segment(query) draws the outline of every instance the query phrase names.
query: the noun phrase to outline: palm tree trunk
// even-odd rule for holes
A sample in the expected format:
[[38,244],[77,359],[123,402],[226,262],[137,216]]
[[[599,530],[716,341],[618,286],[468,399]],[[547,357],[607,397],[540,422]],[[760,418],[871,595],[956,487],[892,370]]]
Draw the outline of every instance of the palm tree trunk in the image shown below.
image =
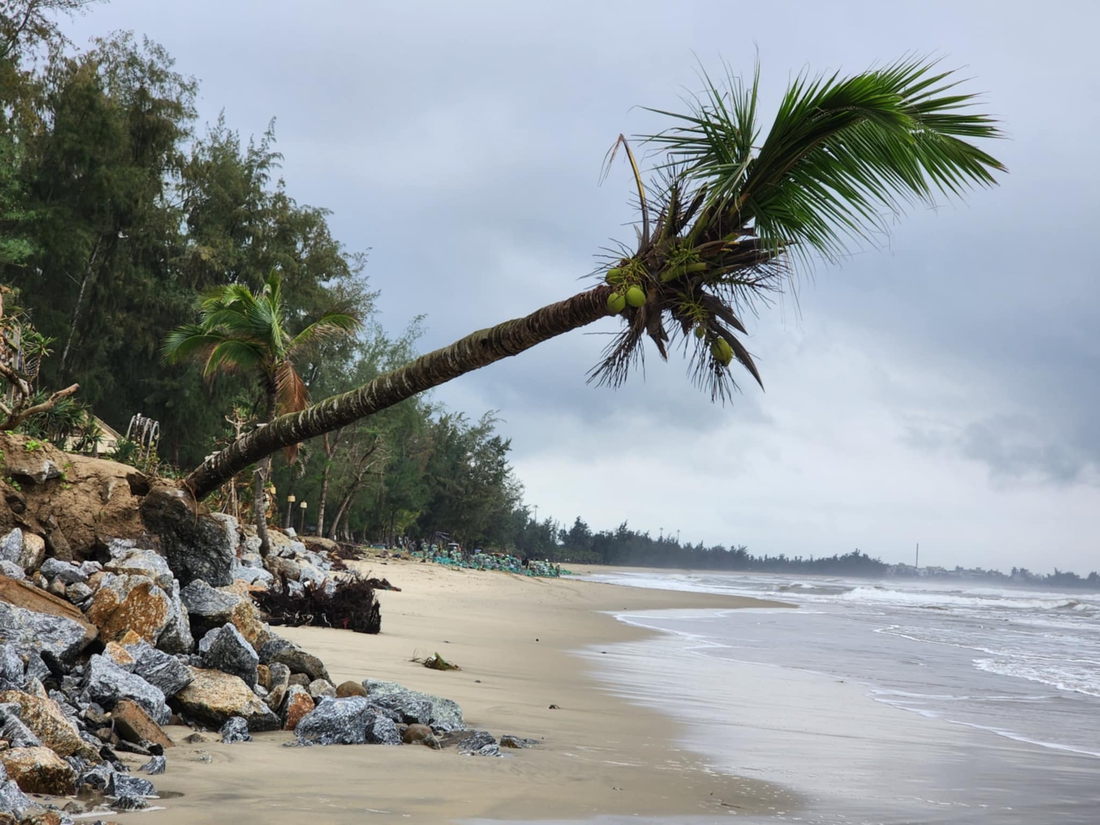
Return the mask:
[[524,351],[553,338],[595,322],[607,315],[606,303],[611,290],[609,286],[600,286],[537,310],[527,316],[476,332],[448,346],[427,354],[406,365],[349,392],[329,398],[300,412],[283,415],[237,440],[228,447],[210,457],[186,477],[184,484],[198,500],[202,500],[223,483],[249,465],[281,449],[342,427],[462,375]]
[[[270,474],[271,466],[271,452],[259,458],[254,475],[254,488],[253,495],[254,513],[257,535],[260,539],[260,556],[265,557],[269,554],[270,548],[266,519],[265,494],[266,481]],[[276,418],[276,399],[274,387],[266,387],[267,401],[265,420],[265,427],[270,425]]]

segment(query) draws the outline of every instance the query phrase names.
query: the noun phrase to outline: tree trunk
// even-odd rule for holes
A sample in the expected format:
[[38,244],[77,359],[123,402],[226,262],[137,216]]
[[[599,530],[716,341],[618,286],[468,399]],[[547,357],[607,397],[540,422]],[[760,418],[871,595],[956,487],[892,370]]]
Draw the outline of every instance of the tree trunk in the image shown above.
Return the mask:
[[[254,514],[257,532],[260,542],[260,556],[265,557],[270,553],[270,544],[267,529],[265,499],[265,491],[266,481],[270,474],[271,464],[271,452],[267,453],[258,461],[254,476]],[[267,401],[267,406],[265,418],[265,427],[270,425],[276,416],[276,401],[274,388],[266,387]]]
[[373,444],[361,457],[358,464],[356,474],[348,488],[336,512],[331,529],[331,540],[337,540],[337,534],[341,519],[345,517],[354,498],[362,489],[365,485],[363,479],[369,469],[375,462],[367,463],[368,459],[375,453],[381,442],[377,437]]
[[198,500],[202,500],[227,480],[250,464],[286,447],[337,429],[467,373],[522,352],[550,339],[593,323],[607,315],[606,301],[612,289],[607,286],[600,286],[538,310],[525,317],[508,321],[491,328],[476,332],[448,346],[425,355],[352,391],[329,398],[300,412],[283,415],[237,440],[228,447],[210,457],[186,477],[184,484]]
[[317,533],[319,537],[324,535],[325,518],[326,506],[332,460],[343,434],[343,428],[335,432],[334,437],[330,440],[328,432],[323,435],[323,443],[326,459],[323,471],[318,512],[318,520]]

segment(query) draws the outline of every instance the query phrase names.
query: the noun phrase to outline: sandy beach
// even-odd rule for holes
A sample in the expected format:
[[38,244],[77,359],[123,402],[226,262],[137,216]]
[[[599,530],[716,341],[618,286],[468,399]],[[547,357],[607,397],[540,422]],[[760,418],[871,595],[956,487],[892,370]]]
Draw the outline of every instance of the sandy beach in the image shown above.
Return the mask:
[[[388,578],[402,592],[382,592],[382,633],[376,636],[316,628],[283,628],[279,631],[324,659],[335,682],[373,678],[393,681],[459,701],[469,726],[541,740],[544,744],[501,759],[460,756],[452,749],[437,752],[423,747],[339,746],[302,749],[281,746],[293,738],[287,733],[260,734],[253,743],[222,745],[213,732],[199,745],[182,744],[187,728],[168,729],[179,745],[169,752],[169,772],[156,780],[166,811],[121,816],[125,819],[151,816],[161,823],[296,823],[308,819],[330,823],[359,822],[375,817],[425,823],[474,818],[510,820],[583,819],[601,815],[710,816],[788,811],[797,802],[783,789],[763,782],[709,772],[699,757],[676,746],[674,722],[661,714],[630,705],[599,686],[585,671],[590,665],[570,651],[646,637],[648,631],[622,624],[604,611],[676,608],[736,608],[769,604],[744,598],[637,589],[581,581],[526,578],[504,573],[458,570],[415,561],[361,562],[361,571]],[[432,671],[410,660],[437,652],[463,669],[455,672]]]

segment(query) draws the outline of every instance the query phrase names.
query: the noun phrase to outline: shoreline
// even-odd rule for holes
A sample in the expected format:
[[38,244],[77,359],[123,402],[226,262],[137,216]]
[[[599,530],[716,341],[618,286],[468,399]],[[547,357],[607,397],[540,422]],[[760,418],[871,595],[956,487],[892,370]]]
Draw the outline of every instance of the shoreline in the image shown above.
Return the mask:
[[[423,823],[472,819],[522,820],[583,819],[599,816],[722,816],[772,812],[798,806],[797,797],[778,785],[714,772],[703,757],[678,745],[677,724],[670,716],[628,702],[591,675],[591,661],[577,651],[659,636],[660,632],[619,622],[610,612],[673,609],[728,609],[781,606],[777,603],[737,597],[635,588],[570,579],[536,579],[504,573],[453,569],[419,562],[374,559],[353,564],[359,571],[388,578],[401,592],[381,591],[382,633],[376,636],[319,628],[279,628],[278,632],[324,659],[336,683],[367,678],[389,680],[458,701],[469,727],[541,740],[543,744],[503,759],[471,757],[419,747],[347,746],[284,748],[292,733],[259,734],[253,743],[222,745],[212,732],[200,745],[183,744],[186,728],[168,730],[178,746],[169,751],[169,768],[156,785],[167,794],[155,816],[161,823],[298,822],[303,815],[321,815],[327,823],[361,822],[366,814]],[[437,652],[463,669],[449,672],[430,670],[410,660]]]

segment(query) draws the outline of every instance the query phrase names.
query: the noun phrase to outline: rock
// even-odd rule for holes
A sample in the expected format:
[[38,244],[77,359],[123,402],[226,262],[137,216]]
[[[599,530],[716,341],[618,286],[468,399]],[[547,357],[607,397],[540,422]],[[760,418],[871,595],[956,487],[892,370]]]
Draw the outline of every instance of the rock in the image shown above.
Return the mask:
[[269,692],[266,702],[272,710],[278,712],[282,704],[289,686],[290,670],[286,665],[279,663],[273,663],[269,666],[263,665],[258,666],[269,670],[270,678]]
[[230,620],[233,610],[243,599],[237,594],[216,589],[203,580],[197,578],[181,589],[180,595],[182,603],[186,607],[191,620],[195,627],[200,627],[204,630],[223,625]]
[[336,687],[335,694],[337,698],[345,698],[351,696],[367,696],[366,690],[361,683],[350,680],[347,680]]
[[501,756],[499,746],[495,738],[486,731],[475,731],[460,742],[457,749],[460,754],[484,756]]
[[77,565],[54,558],[48,558],[43,561],[40,568],[41,573],[49,579],[59,579],[66,585],[81,582],[86,582],[88,577]]
[[179,581],[173,580],[170,587],[165,591],[169,598],[171,604],[167,623],[165,628],[157,642],[157,647],[165,652],[174,654],[190,652],[194,647],[194,640],[191,629],[189,612],[182,601]]
[[[11,644],[24,655],[30,652],[48,650],[63,662],[72,662],[89,641],[87,626],[61,615],[51,615],[22,608],[0,601],[0,638]],[[16,581],[7,578],[8,583],[21,584]]]
[[20,821],[27,812],[38,806],[24,794],[16,782],[8,777],[2,763],[0,763],[0,812],[10,813]]
[[393,745],[402,745],[402,736],[398,730],[396,723],[385,715],[376,714],[366,722],[365,739],[368,744]]
[[0,760],[10,778],[26,793],[37,793],[64,796],[76,794],[76,773],[70,765],[47,747],[30,747],[28,748],[12,748],[0,752]]
[[22,530],[17,527],[6,534],[0,539],[0,560],[7,561],[18,564],[23,552],[23,545],[24,543]]
[[191,498],[184,490],[169,484],[158,484],[144,498],[141,505],[141,516],[146,526],[159,537],[170,568],[184,587],[199,578],[214,586],[228,585],[231,581],[239,538],[236,520],[223,514],[196,513]]
[[308,691],[308,687],[312,680],[310,678],[306,673],[292,673],[289,679],[289,684],[299,686]]
[[163,774],[166,769],[166,757],[163,755],[156,755],[151,758],[150,761],[140,766],[139,770],[147,774],[152,775]]
[[407,726],[405,731],[401,738],[402,742],[406,744],[424,744],[435,749],[440,749],[440,745],[431,728],[426,725],[420,724],[412,724]]
[[298,581],[303,585],[310,585],[316,592],[329,584],[329,580],[327,576],[314,566],[307,564],[300,564],[300,571]]
[[286,558],[272,555],[267,558],[266,563],[267,568],[272,575],[272,580],[284,578],[291,580],[297,581],[301,573],[301,568],[296,562]]
[[465,729],[461,709],[456,703],[451,700],[411,690],[397,683],[372,680],[362,682],[369,700],[374,704],[394,710],[401,714],[404,722],[426,724],[438,732],[446,732]]
[[180,712],[212,727],[221,727],[231,716],[242,716],[247,720],[250,730],[254,732],[279,729],[279,719],[268,707],[239,677],[214,670],[191,667],[192,682],[177,694],[174,701]]
[[324,679],[316,679],[311,682],[307,688],[308,693],[316,702],[323,698],[336,698],[336,691],[333,685],[328,681]]
[[158,587],[169,591],[175,579],[166,559],[155,551],[135,548],[125,548],[116,554],[114,544],[111,548],[114,557],[103,566],[104,570],[120,575],[139,575],[151,579]]
[[250,689],[257,685],[259,658],[254,649],[233,624],[227,624],[218,630],[203,657],[204,666],[209,669],[218,670],[238,676]]
[[257,665],[257,681],[258,685],[262,686],[266,691],[270,692],[272,685],[271,668],[266,665]]
[[194,733],[185,737],[183,740],[189,744],[199,744],[208,741],[205,737],[198,733]]
[[133,672],[149,683],[161,690],[166,697],[172,697],[189,684],[192,678],[190,669],[175,657],[153,647],[135,635],[137,642],[124,645],[125,650],[133,656],[135,663]]
[[18,704],[0,704],[0,738],[7,742],[12,748],[30,748],[43,746],[41,740],[20,720],[21,708]]
[[234,581],[243,581],[250,585],[260,585],[264,587],[268,587],[275,581],[275,576],[263,567],[254,567],[236,563],[233,569],[232,574]]
[[509,734],[505,734],[501,736],[499,743],[500,747],[505,747],[517,749],[522,749],[540,745],[540,740],[520,737]]
[[119,667],[132,673],[135,669],[136,661],[134,657],[127,649],[117,642],[112,641],[107,643],[104,648],[103,655],[108,658]]
[[[85,634],[85,643],[89,643],[98,637],[96,626],[87,620],[81,610],[66,600],[47,593],[30,581],[19,581],[0,576],[0,604],[5,604],[38,613],[67,619],[80,625]],[[0,638],[6,638],[1,632]],[[44,649],[41,645],[35,649]]]
[[39,739],[42,745],[48,747],[61,757],[76,755],[98,761],[97,754],[81,739],[79,729],[63,712],[54,700],[40,697],[14,690],[0,692],[0,703],[18,705],[20,709],[19,716],[24,725]]
[[105,642],[119,639],[132,630],[151,644],[155,645],[168,624],[172,606],[170,596],[151,579],[145,576],[108,574],[95,595],[85,614],[96,626]]
[[93,701],[108,710],[113,709],[120,700],[131,699],[147,712],[158,725],[167,724],[172,713],[165,703],[165,697],[163,692],[137,675],[121,669],[109,659],[101,655],[93,655],[88,664],[84,687],[81,697],[84,701]]
[[175,745],[156,721],[138,704],[128,699],[122,699],[114,706],[113,717],[116,732],[120,738],[126,741],[139,744],[144,743],[151,743],[162,748],[169,748]]
[[9,561],[5,559],[0,559],[0,575],[16,580],[22,580],[26,578],[24,570],[17,563]]
[[6,682],[15,687],[23,686],[24,680],[25,666],[14,645],[9,643],[0,643],[0,683]]
[[47,586],[47,592],[62,599],[66,598],[66,585],[59,579],[50,580]]
[[345,699],[325,698],[309,713],[299,721],[295,729],[295,735],[299,744],[320,745],[347,744],[365,744],[367,740],[367,727],[377,718],[368,701],[362,697],[350,697]]
[[94,594],[94,590],[85,583],[78,582],[68,585],[65,589],[65,598],[69,601],[75,604],[79,604],[83,602]]
[[293,673],[304,673],[308,675],[310,680],[321,679],[331,682],[328,672],[323,663],[317,657],[305,652],[297,645],[289,641],[276,636],[264,645],[259,652],[260,663],[269,664],[276,662],[287,665]]
[[284,730],[294,731],[302,719],[315,709],[315,703],[306,690],[299,685],[291,685],[286,691],[282,712],[282,726]]
[[252,741],[247,722],[243,717],[235,716],[227,720],[221,728],[219,732],[222,743],[228,744]]
[[257,651],[270,641],[277,638],[268,625],[262,621],[261,613],[250,597],[241,601],[232,611],[230,617],[231,622]]
[[119,770],[111,774],[111,781],[106,790],[107,795],[119,798],[147,798],[156,796],[156,791],[153,783],[148,780],[130,775]]
[[29,572],[39,568],[45,559],[46,549],[46,543],[44,538],[34,533],[24,533],[22,537],[22,550],[20,555],[15,561],[24,571]]

